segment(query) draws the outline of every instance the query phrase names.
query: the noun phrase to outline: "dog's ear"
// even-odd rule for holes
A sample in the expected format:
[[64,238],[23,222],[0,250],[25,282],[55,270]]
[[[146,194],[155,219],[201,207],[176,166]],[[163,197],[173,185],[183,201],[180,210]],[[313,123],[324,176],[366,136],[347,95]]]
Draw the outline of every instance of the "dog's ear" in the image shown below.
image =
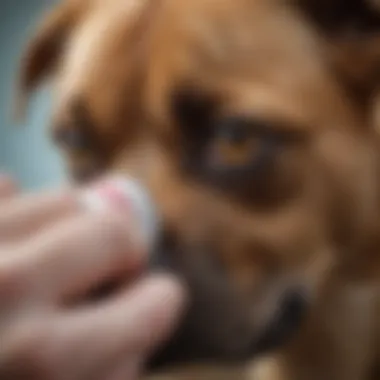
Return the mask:
[[380,2],[377,0],[295,0],[301,8],[309,17],[322,31],[331,35],[345,32],[360,33],[364,34],[380,30]]
[[326,42],[328,57],[335,71],[353,95],[365,102],[371,97],[373,91],[377,90],[380,82],[380,1],[376,0],[295,0],[307,18],[317,29]]
[[24,117],[26,107],[30,96],[37,86],[53,72],[57,65],[68,36],[79,14],[79,1],[67,1],[44,16],[43,21],[37,31],[31,39],[26,48],[21,60],[21,66],[19,70],[18,82],[16,88],[16,95],[14,107],[14,118],[19,119]]

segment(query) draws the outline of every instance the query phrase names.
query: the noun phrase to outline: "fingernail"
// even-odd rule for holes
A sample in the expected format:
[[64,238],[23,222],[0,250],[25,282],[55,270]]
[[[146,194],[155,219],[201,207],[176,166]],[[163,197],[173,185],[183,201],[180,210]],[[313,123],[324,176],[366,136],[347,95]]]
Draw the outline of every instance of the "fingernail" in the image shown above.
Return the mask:
[[158,227],[158,219],[153,202],[146,188],[140,183],[133,178],[123,177],[115,177],[105,179],[96,183],[89,188],[82,191],[79,197],[81,205],[90,211],[99,212],[113,210],[124,215],[136,225],[143,239],[149,247],[153,247],[156,238]]

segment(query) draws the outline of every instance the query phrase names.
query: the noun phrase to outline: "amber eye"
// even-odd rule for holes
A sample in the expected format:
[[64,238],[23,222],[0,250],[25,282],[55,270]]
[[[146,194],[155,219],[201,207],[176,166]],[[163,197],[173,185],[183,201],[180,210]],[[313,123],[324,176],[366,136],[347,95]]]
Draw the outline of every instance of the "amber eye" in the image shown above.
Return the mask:
[[243,127],[235,127],[223,128],[214,140],[212,150],[213,158],[222,165],[226,165],[230,167],[239,166],[243,166],[250,162],[255,155],[255,154],[259,153],[261,141],[259,137],[255,135]]
[[271,138],[261,131],[256,129],[251,123],[240,119],[231,118],[219,123],[210,141],[208,149],[208,162],[213,168],[219,171],[226,171],[245,169],[254,167],[258,163],[267,156],[268,150],[271,144]]

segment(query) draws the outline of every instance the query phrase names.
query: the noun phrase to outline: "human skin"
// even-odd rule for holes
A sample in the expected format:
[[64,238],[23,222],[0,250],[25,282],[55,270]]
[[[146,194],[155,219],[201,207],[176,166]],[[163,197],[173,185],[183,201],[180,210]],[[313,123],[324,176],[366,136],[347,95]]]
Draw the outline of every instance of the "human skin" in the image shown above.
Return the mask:
[[[165,275],[142,275],[147,256],[133,241],[133,228],[128,216],[110,207],[105,212],[90,212],[79,207],[75,191],[65,190],[58,192],[24,195],[20,194],[14,182],[8,176],[0,176],[0,379],[5,380],[11,379],[46,380],[125,380],[134,379],[140,375],[146,357],[166,339],[175,325],[183,308],[185,295],[180,283],[175,279]],[[82,302],[83,295],[107,279],[121,274],[131,281],[101,300]]]

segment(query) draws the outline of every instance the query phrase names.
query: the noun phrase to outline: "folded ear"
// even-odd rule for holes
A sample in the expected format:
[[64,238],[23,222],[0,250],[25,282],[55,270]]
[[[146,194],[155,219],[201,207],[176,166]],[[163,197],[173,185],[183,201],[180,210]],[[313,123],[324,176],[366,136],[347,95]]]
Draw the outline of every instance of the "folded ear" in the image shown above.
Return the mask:
[[317,29],[321,36],[325,39],[328,56],[333,68],[353,95],[365,102],[379,84],[380,75],[380,1],[376,0],[295,0],[308,19]]
[[22,58],[18,81],[16,91],[15,107],[14,112],[16,118],[23,118],[27,104],[30,95],[35,89],[47,76],[53,72],[56,67],[66,40],[78,14],[78,2],[68,1],[63,4],[46,15],[34,36],[28,44]]
[[323,32],[331,34],[343,32],[367,33],[380,29],[380,6],[378,0],[296,0],[296,2],[309,17]]

